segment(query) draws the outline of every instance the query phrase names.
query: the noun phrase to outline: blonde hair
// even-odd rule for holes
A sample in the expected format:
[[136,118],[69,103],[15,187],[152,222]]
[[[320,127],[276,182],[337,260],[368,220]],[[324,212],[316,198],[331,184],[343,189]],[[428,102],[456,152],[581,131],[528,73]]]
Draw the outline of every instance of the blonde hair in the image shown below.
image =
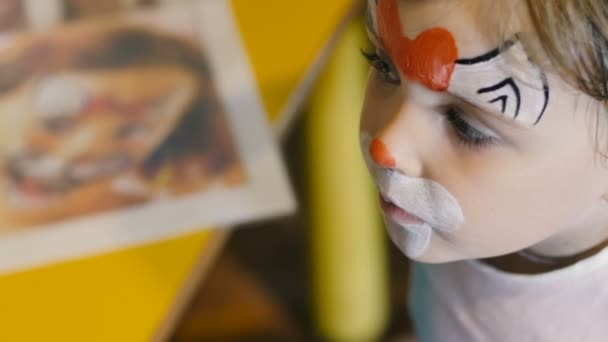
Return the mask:
[[604,103],[608,100],[608,1],[602,0],[526,0],[528,10],[532,24],[538,37],[538,41],[548,59],[549,67],[555,71],[566,81],[572,84],[575,88]]

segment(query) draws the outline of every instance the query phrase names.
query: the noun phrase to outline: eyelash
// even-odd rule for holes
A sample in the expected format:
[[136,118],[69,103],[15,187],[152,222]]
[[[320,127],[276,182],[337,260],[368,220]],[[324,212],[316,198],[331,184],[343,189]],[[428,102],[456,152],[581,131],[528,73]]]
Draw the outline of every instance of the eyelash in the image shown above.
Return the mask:
[[[484,148],[494,144],[497,142],[496,138],[487,135],[475,128],[463,119],[458,109],[452,107],[443,113],[454,132],[458,143],[464,147],[476,149]],[[382,54],[375,51],[370,52],[361,50],[362,55],[367,61],[371,67],[375,69],[383,82],[390,85],[397,86],[401,84],[401,80],[398,73],[392,63],[382,56]]]
[[371,67],[375,69],[378,73],[382,81],[388,84],[397,86],[401,84],[400,76],[398,72],[392,63],[382,56],[382,54],[375,51],[370,52],[362,50],[361,49],[361,53],[367,61]]
[[458,143],[470,148],[484,148],[497,143],[497,139],[493,137],[483,133],[469,124],[468,122],[463,119],[461,114],[459,114],[457,108],[449,108],[444,114],[450,125],[456,134],[456,136]]

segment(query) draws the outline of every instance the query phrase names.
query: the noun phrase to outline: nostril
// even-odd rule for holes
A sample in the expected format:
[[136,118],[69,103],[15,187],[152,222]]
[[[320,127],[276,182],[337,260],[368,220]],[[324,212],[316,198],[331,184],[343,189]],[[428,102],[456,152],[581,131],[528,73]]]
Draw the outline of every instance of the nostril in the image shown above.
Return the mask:
[[393,158],[385,144],[379,139],[375,138],[371,142],[369,151],[371,156],[375,163],[382,167],[391,168],[395,167],[395,159]]

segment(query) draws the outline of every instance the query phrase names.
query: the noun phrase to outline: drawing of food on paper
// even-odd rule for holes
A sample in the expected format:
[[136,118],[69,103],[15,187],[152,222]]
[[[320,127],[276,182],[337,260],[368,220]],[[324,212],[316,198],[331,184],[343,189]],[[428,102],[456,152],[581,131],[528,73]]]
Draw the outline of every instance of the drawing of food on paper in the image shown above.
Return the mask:
[[54,29],[49,32],[25,34],[13,38],[0,54],[0,225],[12,228],[50,223],[75,217],[113,210],[202,191],[213,185],[235,186],[246,181],[246,176],[233,141],[233,136],[213,80],[213,74],[202,47],[194,37],[124,18],[77,22]]

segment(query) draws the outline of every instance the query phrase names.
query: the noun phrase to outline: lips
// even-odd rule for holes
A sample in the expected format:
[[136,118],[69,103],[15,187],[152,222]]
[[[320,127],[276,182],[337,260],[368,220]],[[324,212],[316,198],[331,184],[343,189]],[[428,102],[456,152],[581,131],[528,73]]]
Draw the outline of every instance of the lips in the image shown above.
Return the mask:
[[456,198],[444,187],[436,181],[419,177],[411,177],[395,169],[380,167],[373,159],[370,154],[370,145],[373,140],[372,135],[362,130],[360,140],[364,159],[379,193],[382,194],[380,203],[387,218],[391,218],[392,222],[401,226],[427,226],[432,229],[444,232],[452,232],[460,228],[464,223],[464,217],[463,212]]
[[380,193],[380,203],[381,207],[385,214],[394,219],[397,223],[405,225],[422,224],[425,222],[414,215],[399,207],[392,202]]

